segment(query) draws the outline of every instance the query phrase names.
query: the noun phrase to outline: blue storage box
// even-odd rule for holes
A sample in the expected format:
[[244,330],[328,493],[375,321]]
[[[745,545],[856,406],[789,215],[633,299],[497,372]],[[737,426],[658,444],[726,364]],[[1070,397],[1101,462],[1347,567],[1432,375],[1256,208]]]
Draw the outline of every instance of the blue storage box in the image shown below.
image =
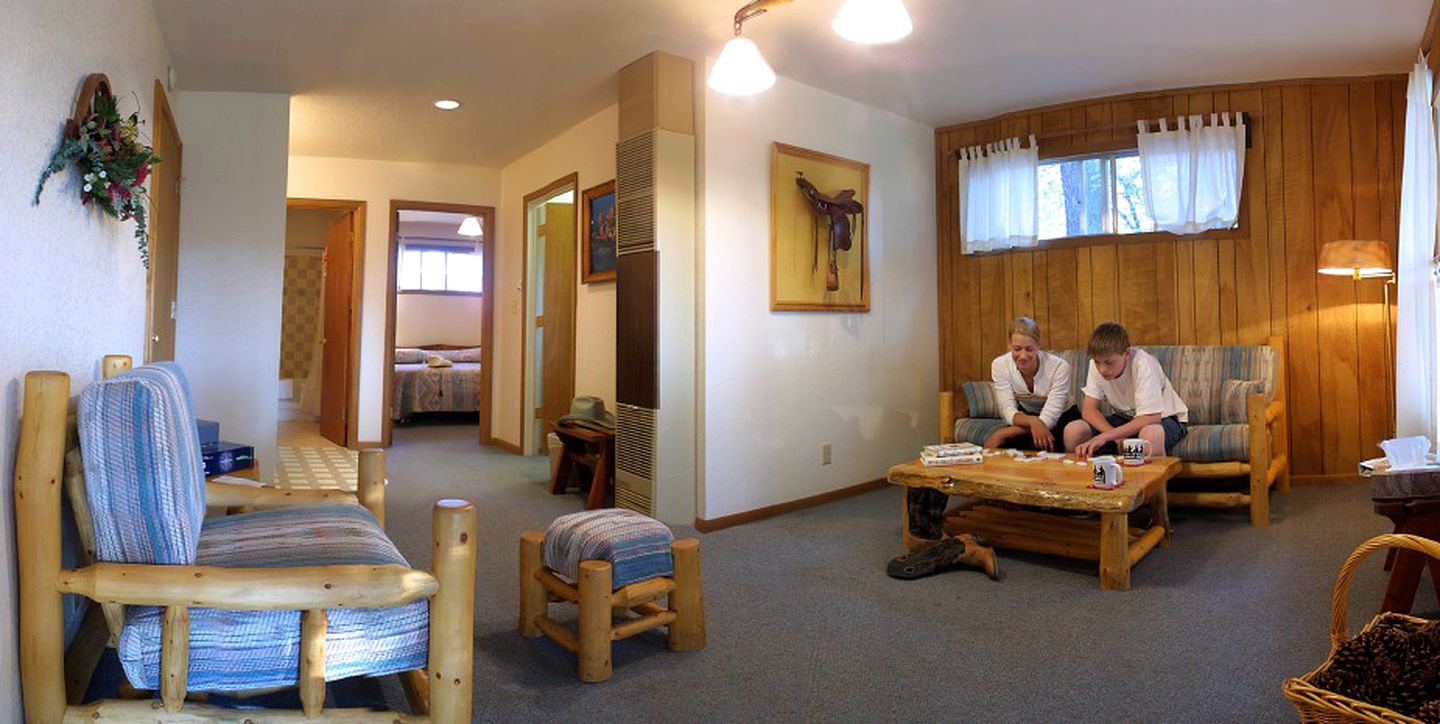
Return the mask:
[[250,468],[254,463],[254,453],[253,446],[221,441],[216,444],[202,446],[202,457],[204,465],[204,475],[209,476],[220,475]]
[[196,420],[199,436],[199,441],[202,446],[215,445],[220,442],[219,431],[219,423],[215,421],[200,419]]

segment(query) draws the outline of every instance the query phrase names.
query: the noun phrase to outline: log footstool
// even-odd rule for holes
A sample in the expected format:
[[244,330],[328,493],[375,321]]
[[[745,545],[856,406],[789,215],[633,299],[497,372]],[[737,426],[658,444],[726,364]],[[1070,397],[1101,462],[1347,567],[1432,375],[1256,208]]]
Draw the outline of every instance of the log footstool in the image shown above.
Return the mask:
[[[520,610],[518,630],[526,638],[543,634],[578,657],[577,677],[584,682],[602,682],[612,676],[611,643],[660,626],[667,626],[667,648],[680,652],[703,648],[706,642],[698,539],[674,540],[668,526],[637,512],[620,509],[602,509],[559,516],[544,533],[530,530],[520,538]],[[573,633],[549,617],[548,604],[555,600],[578,605],[578,633]],[[663,607],[654,601],[666,596],[668,605]]]

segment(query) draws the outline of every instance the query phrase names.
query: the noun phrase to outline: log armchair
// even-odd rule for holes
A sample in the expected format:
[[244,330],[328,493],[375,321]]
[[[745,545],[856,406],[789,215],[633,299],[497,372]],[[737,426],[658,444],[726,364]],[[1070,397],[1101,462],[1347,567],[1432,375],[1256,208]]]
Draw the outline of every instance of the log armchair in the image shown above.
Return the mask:
[[[360,492],[302,491],[205,482],[187,384],[177,366],[165,363],[130,370],[129,358],[111,355],[102,366],[106,379],[86,387],[70,416],[70,381],[65,373],[41,371],[27,373],[15,474],[23,703],[27,722],[200,720],[249,721],[471,721],[476,511],[468,501],[441,500],[433,510],[433,572],[412,569],[383,532],[383,452],[363,451]],[[417,714],[323,709],[327,679],[399,674]],[[159,698],[80,702],[105,642],[115,646],[127,680],[137,691],[159,691]],[[236,711],[199,703],[205,692],[244,694],[298,686],[302,711]],[[80,567],[66,568],[61,559],[62,495],[69,499],[84,552]],[[62,594],[78,594],[95,602],[67,655]],[[253,511],[206,519],[206,507]]]

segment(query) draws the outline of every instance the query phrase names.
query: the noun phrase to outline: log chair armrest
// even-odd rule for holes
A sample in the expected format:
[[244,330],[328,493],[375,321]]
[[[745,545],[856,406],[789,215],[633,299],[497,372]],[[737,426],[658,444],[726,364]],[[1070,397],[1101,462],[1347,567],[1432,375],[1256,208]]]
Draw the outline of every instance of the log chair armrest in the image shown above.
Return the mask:
[[968,416],[968,403],[962,392],[958,394],[953,390],[941,390],[938,395],[939,405],[939,439],[941,443],[954,443],[955,424],[957,420]]
[[352,504],[360,504],[356,494],[343,490],[283,489],[267,485],[251,485],[208,480],[206,484],[206,504],[212,506],[235,507],[245,506],[260,509]]
[[1285,402],[1280,399],[1275,399],[1266,406],[1264,410],[1265,420],[1267,426],[1273,426],[1274,422],[1285,412]]
[[265,568],[238,568],[108,563],[98,563],[78,569],[61,569],[56,582],[59,592],[79,594],[100,602],[135,605],[206,607],[234,610],[302,610],[359,607],[372,608],[396,607],[435,594],[440,585],[432,574],[395,564],[375,565],[347,565]]

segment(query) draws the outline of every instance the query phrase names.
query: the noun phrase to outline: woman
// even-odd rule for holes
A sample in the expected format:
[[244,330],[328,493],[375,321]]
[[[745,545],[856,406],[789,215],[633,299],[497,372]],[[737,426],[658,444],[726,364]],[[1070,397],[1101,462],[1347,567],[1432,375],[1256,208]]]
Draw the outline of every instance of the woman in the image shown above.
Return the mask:
[[985,448],[1016,447],[1053,451],[1065,425],[1081,416],[1071,400],[1072,369],[1069,363],[1059,357],[1043,352],[1040,327],[1031,317],[1019,317],[1012,322],[1007,333],[1010,350],[992,360],[992,380],[1001,418],[1007,425],[994,431],[984,442]]

